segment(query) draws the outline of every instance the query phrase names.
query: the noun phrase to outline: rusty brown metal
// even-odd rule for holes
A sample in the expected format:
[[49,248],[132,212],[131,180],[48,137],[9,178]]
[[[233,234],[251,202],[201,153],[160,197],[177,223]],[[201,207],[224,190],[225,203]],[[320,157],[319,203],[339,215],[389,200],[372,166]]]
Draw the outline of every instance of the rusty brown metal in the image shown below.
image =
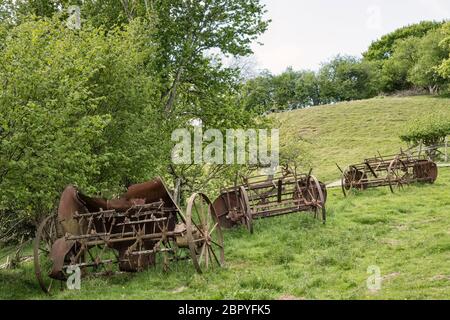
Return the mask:
[[243,184],[223,189],[217,199],[212,203],[217,215],[221,226],[225,228],[229,228],[239,224],[245,225],[250,232],[253,232],[253,220],[261,218],[269,217],[304,211],[313,211],[315,217],[320,217],[324,223],[326,219],[325,203],[327,194],[325,185],[317,180],[312,174],[297,174],[288,169],[271,176],[262,175],[242,178]]
[[341,179],[341,186],[344,196],[347,196],[352,189],[363,190],[370,188],[385,186],[389,186],[391,192],[406,185],[416,182],[429,183],[433,183],[437,179],[438,171],[436,163],[427,157],[412,153],[408,153],[401,151],[399,154],[382,156],[381,153],[372,158],[368,158],[360,163],[350,165],[343,170],[337,165],[342,174]]
[[[191,259],[198,273],[207,268],[222,265],[224,261],[223,240],[220,226],[216,220],[216,215],[206,195],[196,193],[189,199],[185,216],[174,201],[163,180],[159,177],[151,181],[130,186],[125,194],[116,199],[92,198],[81,193],[74,186],[68,186],[62,194],[57,217],[48,218],[43,221],[38,230],[35,242],[35,272],[41,287],[45,292],[49,292],[52,280],[64,280],[68,277],[66,271],[68,267],[80,267],[85,274],[88,269],[97,272],[110,273],[116,264],[120,271],[134,272],[143,270],[156,264],[157,255],[162,255],[163,269],[168,269],[170,260]],[[49,237],[50,230],[56,230],[56,225],[62,229],[62,235],[53,231]],[[43,255],[47,257],[47,263],[44,263]]]

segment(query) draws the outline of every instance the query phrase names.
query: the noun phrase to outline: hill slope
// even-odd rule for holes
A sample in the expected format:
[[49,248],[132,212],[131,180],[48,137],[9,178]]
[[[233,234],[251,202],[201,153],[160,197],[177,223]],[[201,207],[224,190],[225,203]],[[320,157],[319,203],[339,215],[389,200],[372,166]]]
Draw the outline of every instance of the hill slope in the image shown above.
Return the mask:
[[336,166],[337,162],[342,168],[351,163],[359,162],[365,158],[376,155],[378,150],[381,154],[391,154],[399,152],[400,147],[406,148],[399,138],[399,134],[406,121],[434,112],[450,115],[450,99],[420,96],[399,98],[389,97],[340,103],[333,105],[320,106],[277,114],[274,116],[280,123],[280,138],[297,134],[311,143],[311,152],[314,159],[314,174],[323,180],[328,182],[339,177],[340,173]]

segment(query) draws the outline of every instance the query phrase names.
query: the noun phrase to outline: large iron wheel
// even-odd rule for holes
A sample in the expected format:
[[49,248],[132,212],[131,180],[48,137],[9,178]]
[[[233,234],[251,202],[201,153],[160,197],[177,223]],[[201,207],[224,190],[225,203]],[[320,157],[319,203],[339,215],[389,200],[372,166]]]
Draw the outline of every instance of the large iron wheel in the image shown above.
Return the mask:
[[224,262],[224,256],[223,237],[219,222],[214,209],[208,197],[202,193],[195,193],[188,199],[186,213],[186,234],[193,264],[199,274],[205,270],[216,267],[222,266]]
[[55,214],[44,219],[39,226],[36,233],[36,237],[34,243],[34,268],[36,277],[41,288],[45,293],[49,293],[54,286],[55,280],[49,277],[50,271],[51,273],[52,263],[50,257],[50,253],[53,243],[58,239],[57,228],[57,218]]
[[341,178],[341,186],[344,197],[346,197],[353,187],[353,184],[356,178],[355,175],[355,171],[353,170],[349,167],[347,167],[343,172]]
[[358,189],[362,190],[367,188],[367,174],[364,172],[352,166],[348,166],[343,172],[341,178],[341,186],[343,193],[345,197],[349,195],[352,189]]
[[325,197],[320,184],[316,177],[309,175],[307,179],[304,197],[309,202],[313,209],[315,219],[316,218],[320,218],[324,224],[326,220]]
[[388,168],[388,174],[387,176],[391,192],[394,193],[395,188],[399,189],[403,189],[404,184],[408,183],[411,177],[408,168],[402,160],[397,157],[391,161]]

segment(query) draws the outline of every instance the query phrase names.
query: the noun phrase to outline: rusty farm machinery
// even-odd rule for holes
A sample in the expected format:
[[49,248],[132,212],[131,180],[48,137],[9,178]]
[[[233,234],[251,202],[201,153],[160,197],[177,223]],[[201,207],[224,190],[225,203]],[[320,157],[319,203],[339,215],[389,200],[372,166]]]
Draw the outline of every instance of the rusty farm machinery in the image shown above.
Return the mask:
[[221,266],[224,261],[223,236],[214,209],[206,195],[196,192],[188,199],[185,215],[176,204],[162,179],[158,178],[151,181],[130,186],[127,192],[119,198],[110,200],[88,197],[72,186],[67,187],[62,194],[57,215],[47,217],[38,228],[34,248],[34,258],[35,274],[41,288],[48,293],[59,279],[61,285],[68,277],[68,271],[79,268],[81,274],[93,273],[108,274],[118,271],[134,272],[144,270],[160,261],[164,269],[168,269],[171,261],[190,259],[199,274],[206,269]]
[[[326,186],[310,173],[300,174],[285,166],[280,172],[271,175],[241,176],[241,181],[221,190],[219,195],[212,204],[204,193],[193,193],[187,202],[184,214],[161,178],[130,186],[125,194],[115,199],[94,198],[83,194],[73,186],[67,186],[61,196],[57,214],[48,217],[38,226],[34,247],[34,260],[35,274],[42,290],[48,293],[58,280],[62,284],[76,267],[82,275],[95,273],[110,274],[117,272],[132,272],[141,271],[161,263],[164,270],[170,269],[171,261],[190,260],[199,274],[207,269],[219,267],[224,264],[224,253],[222,229],[242,224],[252,233],[254,219],[270,217],[299,212],[308,212],[325,223],[327,192]],[[437,177],[437,165],[427,157],[404,152],[394,155],[369,158],[358,164],[353,164],[342,170],[341,185],[345,196],[353,189],[364,189],[388,185],[392,191],[414,182],[433,183]]]
[[217,215],[219,223],[223,228],[229,228],[242,223],[252,234],[253,230],[253,220],[260,218],[270,217],[297,212],[306,211],[312,212],[314,216],[325,222],[326,218],[325,202],[327,194],[325,185],[317,180],[311,173],[305,174],[298,174],[289,169],[285,169],[283,172],[272,175],[263,175],[248,177],[242,177],[242,183],[228,188],[222,189],[219,196],[213,203],[213,208]]
[[350,165],[343,170],[337,165],[342,174],[341,179],[341,185],[344,196],[347,196],[352,189],[363,190],[370,188],[385,186],[389,186],[392,193],[397,189],[401,189],[405,185],[417,182],[428,183],[434,183],[438,174],[437,164],[428,158],[428,157],[401,151],[399,154],[384,156],[380,154],[372,158],[368,158],[360,163]]

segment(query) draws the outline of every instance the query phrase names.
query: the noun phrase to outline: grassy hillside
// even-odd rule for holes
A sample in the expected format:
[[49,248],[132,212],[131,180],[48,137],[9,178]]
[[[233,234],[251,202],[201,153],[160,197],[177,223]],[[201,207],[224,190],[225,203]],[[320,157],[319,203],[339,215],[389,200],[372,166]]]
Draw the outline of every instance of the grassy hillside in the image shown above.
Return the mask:
[[378,150],[381,154],[397,153],[401,147],[406,148],[399,138],[399,134],[406,121],[434,112],[450,115],[450,99],[420,96],[396,98],[388,97],[341,103],[282,113],[275,115],[280,125],[280,138],[296,136],[304,138],[311,143],[311,152],[314,159],[314,171],[315,175],[327,182],[337,179],[340,174],[335,163],[339,164],[341,168],[351,163],[359,162],[365,158],[376,155]]
[[[392,195],[387,187],[358,193],[349,198],[344,198],[339,189],[330,189],[327,205],[328,219],[326,226],[304,213],[256,221],[255,234],[250,235],[243,229],[226,230],[225,235],[226,267],[220,270],[198,276],[189,261],[172,265],[172,270],[165,274],[160,267],[141,273],[83,279],[81,291],[61,290],[51,297],[57,299],[232,299],[415,299],[449,298],[450,292],[450,168],[439,168],[439,178],[434,185],[412,185]],[[339,176],[334,162],[346,164],[377,152],[396,152],[399,147],[398,130],[406,119],[435,110],[450,113],[450,100],[424,97],[375,99],[314,108],[276,115],[283,123],[283,128],[305,134],[315,147],[313,152],[317,159],[316,173],[322,180],[333,180]],[[0,270],[0,298],[21,298],[42,299],[48,297],[41,293],[33,274],[32,262],[14,270]],[[382,280],[381,290],[374,291],[367,288],[368,266],[380,267]]]

